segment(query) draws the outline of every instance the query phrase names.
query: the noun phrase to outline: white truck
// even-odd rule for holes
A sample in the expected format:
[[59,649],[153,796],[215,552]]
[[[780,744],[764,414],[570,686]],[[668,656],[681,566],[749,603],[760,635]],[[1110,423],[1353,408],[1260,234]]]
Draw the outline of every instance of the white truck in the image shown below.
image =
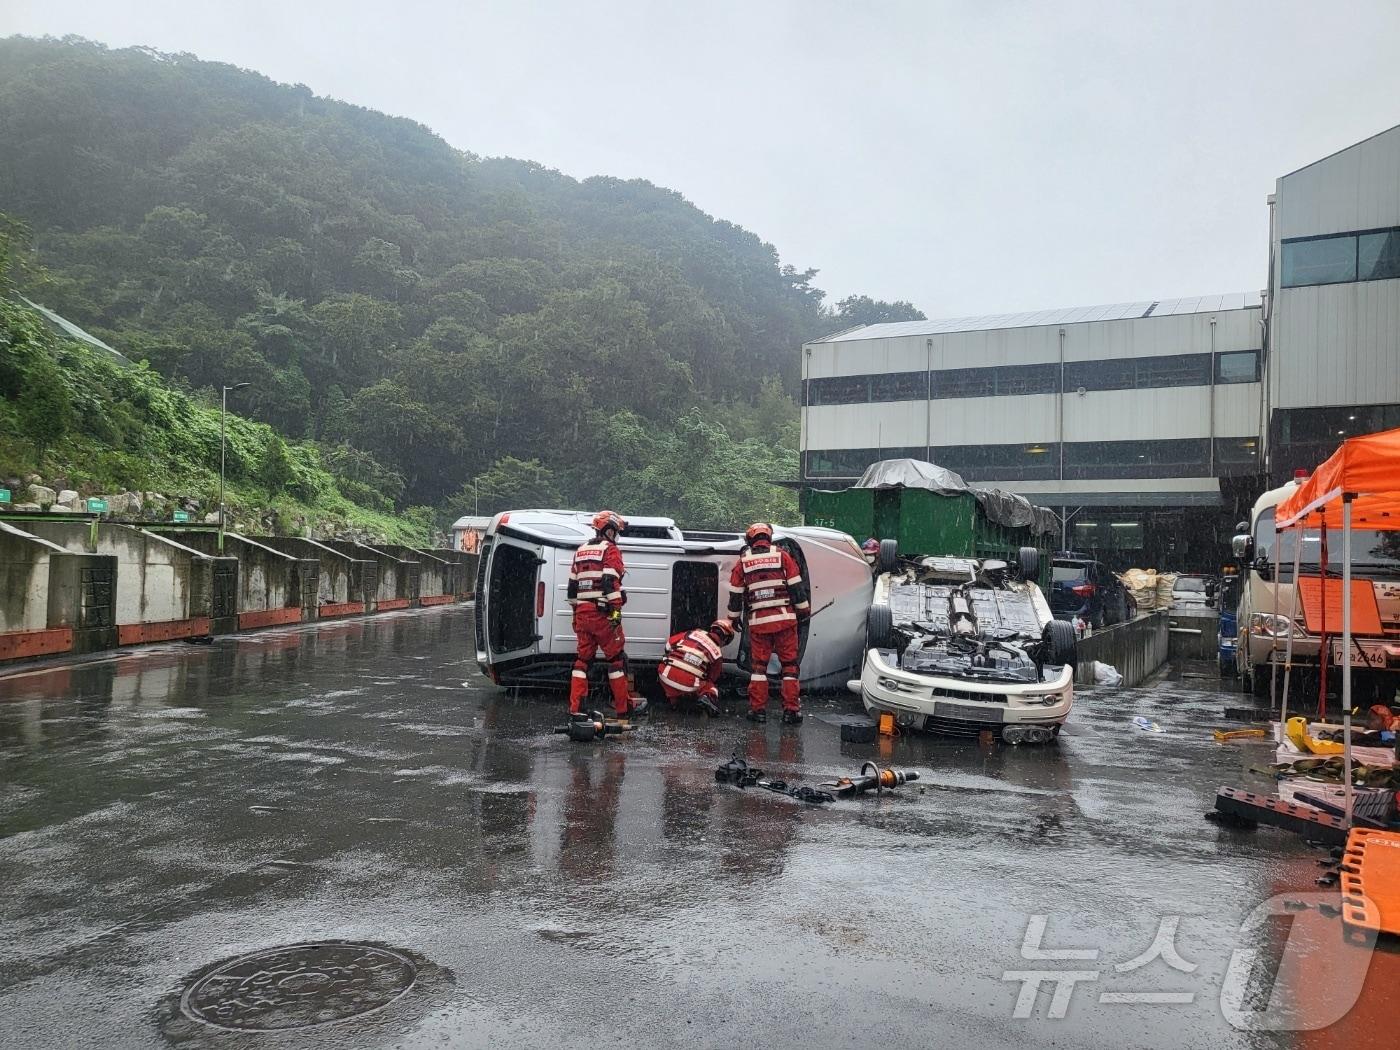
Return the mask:
[[[1315,691],[1322,639],[1307,628],[1292,573],[1296,554],[1302,579],[1321,575],[1321,539],[1318,529],[1304,531],[1299,551],[1299,530],[1285,530],[1275,536],[1275,510],[1303,482],[1299,478],[1263,494],[1254,505],[1249,522],[1241,522],[1231,545],[1241,564],[1242,583],[1237,616],[1236,660],[1239,668],[1241,689],[1261,698],[1272,696],[1271,680],[1277,667],[1278,689],[1282,689],[1282,671],[1290,630],[1293,635],[1294,681],[1309,681]],[[1364,530],[1352,530],[1352,579],[1373,588],[1383,630],[1382,636],[1354,638],[1353,687],[1357,703],[1365,706],[1370,696],[1389,703],[1400,683],[1400,546],[1393,534]],[[1340,666],[1341,606],[1329,610],[1329,666]],[[1328,530],[1328,576],[1340,579],[1341,530]],[[1358,670],[1363,659],[1367,670]]]

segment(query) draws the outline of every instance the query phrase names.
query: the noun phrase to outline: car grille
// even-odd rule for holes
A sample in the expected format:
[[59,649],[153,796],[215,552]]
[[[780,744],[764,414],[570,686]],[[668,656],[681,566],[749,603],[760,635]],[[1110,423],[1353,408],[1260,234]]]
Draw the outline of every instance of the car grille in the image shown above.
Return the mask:
[[939,697],[958,701],[1008,704],[1008,698],[1006,694],[977,692],[950,689],[939,687],[932,687],[931,692],[934,697]]

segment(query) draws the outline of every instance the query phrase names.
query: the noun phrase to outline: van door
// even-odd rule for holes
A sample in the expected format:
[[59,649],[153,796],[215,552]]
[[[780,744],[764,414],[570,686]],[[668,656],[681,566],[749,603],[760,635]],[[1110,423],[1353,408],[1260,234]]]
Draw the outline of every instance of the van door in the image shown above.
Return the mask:
[[486,607],[477,609],[479,619],[484,622],[484,636],[489,662],[497,663],[538,652],[540,639],[537,610],[543,603],[543,583],[540,578],[540,566],[544,563],[535,547],[507,537],[498,537],[483,550],[482,562],[485,566],[485,587],[478,590],[479,599],[484,597]]

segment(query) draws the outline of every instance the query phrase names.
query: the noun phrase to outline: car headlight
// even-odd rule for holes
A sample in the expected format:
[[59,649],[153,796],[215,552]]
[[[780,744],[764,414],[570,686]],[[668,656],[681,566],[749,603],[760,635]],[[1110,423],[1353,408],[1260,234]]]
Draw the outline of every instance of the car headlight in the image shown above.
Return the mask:
[[1250,619],[1250,632],[1261,636],[1275,638],[1286,639],[1290,633],[1290,628],[1296,632],[1296,637],[1307,637],[1308,633],[1301,623],[1291,622],[1286,616],[1264,613],[1253,613]]

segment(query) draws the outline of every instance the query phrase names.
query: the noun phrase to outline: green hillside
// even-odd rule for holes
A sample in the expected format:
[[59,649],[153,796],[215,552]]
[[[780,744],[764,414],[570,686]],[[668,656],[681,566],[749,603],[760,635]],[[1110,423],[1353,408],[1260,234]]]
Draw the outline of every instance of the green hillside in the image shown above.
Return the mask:
[[671,513],[696,526],[733,525],[754,516],[792,517],[793,497],[766,481],[796,476],[797,348],[805,338],[862,320],[920,316],[912,307],[855,297],[828,311],[809,271],[782,264],[773,246],[649,183],[599,177],[578,181],[526,161],[481,158],[455,150],[420,124],[327,99],[229,66],[139,49],[116,51],[83,40],[0,39],[0,205],[32,229],[38,270],[18,278],[23,290],[190,393],[244,381],[230,408],[339,455],[398,507],[429,504],[447,513],[524,502],[615,503],[638,512]]

